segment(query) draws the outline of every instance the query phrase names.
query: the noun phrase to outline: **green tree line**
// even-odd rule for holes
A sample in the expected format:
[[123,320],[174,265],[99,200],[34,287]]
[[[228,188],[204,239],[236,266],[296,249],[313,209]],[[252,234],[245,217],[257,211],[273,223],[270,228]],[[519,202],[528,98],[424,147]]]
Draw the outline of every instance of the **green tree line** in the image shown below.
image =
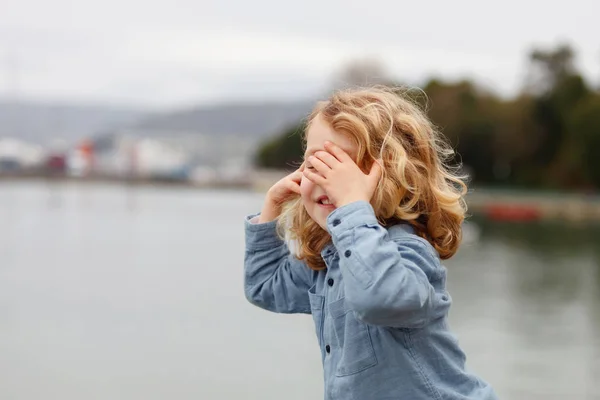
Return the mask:
[[[422,88],[426,95],[428,115],[447,137],[457,152],[457,162],[462,163],[472,182],[479,185],[578,190],[600,189],[600,92],[586,81],[574,65],[575,53],[569,46],[562,45],[550,50],[533,50],[528,56],[528,70],[527,81],[519,94],[512,99],[504,99],[468,80],[453,83],[431,78]],[[300,122],[278,136],[263,143],[256,153],[255,161],[257,166],[265,168],[287,168],[301,160],[303,152],[301,137],[304,125]]]

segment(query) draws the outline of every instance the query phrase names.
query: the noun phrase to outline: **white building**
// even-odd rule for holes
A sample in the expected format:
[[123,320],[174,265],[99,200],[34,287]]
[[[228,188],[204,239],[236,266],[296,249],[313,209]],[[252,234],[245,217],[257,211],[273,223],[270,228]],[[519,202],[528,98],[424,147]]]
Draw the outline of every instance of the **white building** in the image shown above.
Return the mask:
[[46,153],[41,146],[34,145],[14,138],[0,138],[0,171],[3,169],[24,169],[36,167],[44,163]]
[[186,172],[189,167],[191,160],[191,155],[185,149],[177,147],[155,138],[143,138],[125,135],[113,137],[112,144],[94,151],[94,171],[110,175],[148,177],[173,177]]

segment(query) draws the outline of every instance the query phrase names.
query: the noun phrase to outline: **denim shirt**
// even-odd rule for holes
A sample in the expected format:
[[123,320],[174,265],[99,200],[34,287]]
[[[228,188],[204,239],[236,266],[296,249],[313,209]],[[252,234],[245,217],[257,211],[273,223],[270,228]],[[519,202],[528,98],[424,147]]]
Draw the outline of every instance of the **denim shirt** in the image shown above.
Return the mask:
[[408,224],[399,224],[386,229],[379,224],[369,202],[358,201],[336,209],[327,217],[327,227],[333,240],[320,253],[328,268],[321,271],[312,270],[294,256],[276,232],[276,221],[254,225],[250,220],[258,214],[245,217],[246,242],[244,284],[246,297],[254,305],[273,312],[312,314],[324,369],[324,397],[328,400],[378,400],[382,399],[435,400],[497,399],[493,389],[484,381],[465,370],[465,356],[455,337],[448,329],[447,317],[451,299],[446,289],[446,270],[441,264],[438,254],[427,241],[417,236]]

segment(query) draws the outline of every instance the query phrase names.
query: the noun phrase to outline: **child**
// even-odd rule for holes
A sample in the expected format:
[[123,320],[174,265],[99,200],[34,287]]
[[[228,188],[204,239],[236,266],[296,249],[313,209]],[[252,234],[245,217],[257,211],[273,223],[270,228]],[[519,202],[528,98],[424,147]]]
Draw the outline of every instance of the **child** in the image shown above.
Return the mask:
[[[406,98],[390,89],[376,87],[336,92],[328,101],[318,104],[309,119],[305,134],[306,148],[304,161],[300,168],[275,184],[268,191],[262,212],[246,218],[245,291],[247,299],[256,306],[278,313],[305,313],[313,316],[324,369],[325,399],[360,400],[399,399],[413,400],[496,399],[493,389],[479,378],[465,371],[465,357],[447,323],[451,299],[446,289],[446,270],[439,261],[450,258],[458,249],[466,207],[463,198],[467,186],[445,163],[453,153],[421,110]],[[283,238],[293,240],[297,247],[292,255]]]

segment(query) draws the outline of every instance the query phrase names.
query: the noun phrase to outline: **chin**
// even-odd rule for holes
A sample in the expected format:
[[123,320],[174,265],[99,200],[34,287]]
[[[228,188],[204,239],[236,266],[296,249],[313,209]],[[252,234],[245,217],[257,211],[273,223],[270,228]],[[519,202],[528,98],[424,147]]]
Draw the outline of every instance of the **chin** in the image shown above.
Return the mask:
[[323,230],[328,231],[326,223],[326,220],[322,220],[324,221],[316,221],[317,223]]
[[322,212],[325,211],[320,209],[316,207],[311,209],[308,213],[311,219],[315,222],[323,229],[327,231],[327,218],[330,213],[331,212]]
[[315,222],[320,225],[323,229],[327,231],[327,218],[331,213],[333,210],[330,211],[322,213],[320,213],[319,217],[315,219]]

